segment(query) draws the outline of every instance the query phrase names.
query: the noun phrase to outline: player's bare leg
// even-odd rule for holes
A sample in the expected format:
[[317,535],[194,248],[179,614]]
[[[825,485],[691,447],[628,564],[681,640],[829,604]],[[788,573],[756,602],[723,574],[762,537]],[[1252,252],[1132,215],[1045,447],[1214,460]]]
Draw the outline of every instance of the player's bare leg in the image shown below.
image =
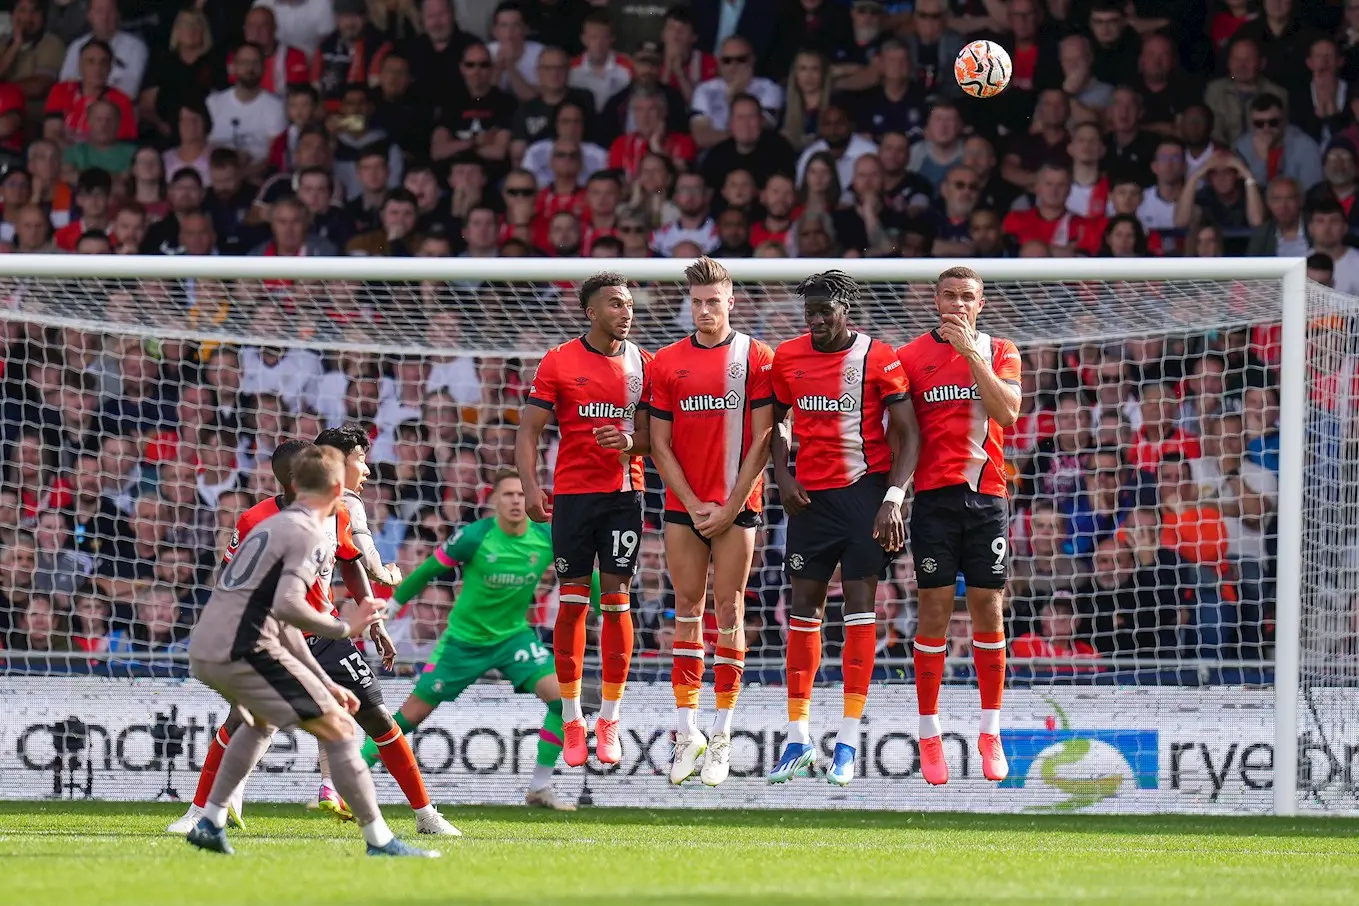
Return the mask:
[[704,671],[705,650],[702,638],[702,622],[707,595],[710,551],[703,538],[687,525],[667,523],[664,528],[665,557],[675,596],[675,637],[673,647],[672,686],[676,707],[675,741],[669,777],[672,784],[682,784],[696,772],[698,761],[707,750],[708,740],[698,727],[698,703]]
[[810,707],[812,690],[822,657],[821,627],[829,582],[793,577],[791,581],[791,611],[789,619],[789,635],[786,656],[786,672],[788,719],[785,745],[778,761],[769,776],[769,783],[782,783],[815,763],[815,749],[810,736]]
[[735,705],[742,687],[745,654],[744,597],[755,546],[756,530],[734,526],[713,539],[714,583],[714,603],[719,630],[714,667],[714,685],[717,707],[701,778],[705,785],[716,786],[726,779],[729,773],[732,720]]
[[565,579],[561,581],[558,612],[554,627],[553,648],[556,673],[563,709],[563,760],[568,766],[577,767],[584,765],[588,759],[587,733],[581,703],[581,682],[586,642],[586,618],[589,613],[591,576]]
[[947,630],[955,599],[955,588],[952,584],[941,587],[919,589],[917,634],[912,648],[919,717],[919,738],[922,774],[927,782],[933,785],[946,784],[949,778],[948,766],[944,756],[938,712],[938,701],[946,664]]
[[601,572],[601,609],[603,620],[600,637],[602,688],[601,710],[595,725],[596,757],[601,764],[617,764],[621,759],[621,746],[619,738],[619,713],[629,671],[634,642],[633,626],[630,611],[630,593],[631,577]]
[[552,785],[552,779],[558,759],[562,751],[562,709],[560,688],[555,675],[548,675],[541,678],[534,687],[534,694],[547,705],[548,711],[539,735],[536,763],[525,799],[527,805],[559,811],[575,811],[575,805],[559,799]]
[[859,729],[875,663],[876,643],[876,592],[879,578],[874,576],[866,579],[843,581],[844,605],[844,642],[842,654],[843,700],[842,722],[827,777],[829,784],[846,787],[854,777],[859,743]]
[[[198,823],[213,787],[223,755],[232,735],[245,723],[238,708],[233,706],[225,719],[214,734],[204,758],[193,800],[185,814],[167,827],[167,833],[183,836]],[[227,798],[227,824],[241,829],[245,827],[242,816],[244,787],[244,783]]]
[[1001,781],[1008,777],[1008,764],[1000,738],[1000,717],[1006,673],[1006,644],[1003,619],[1003,589],[968,588],[966,598],[973,628],[972,645],[974,667],[977,675],[981,701],[981,718],[978,742],[984,775],[988,780]]

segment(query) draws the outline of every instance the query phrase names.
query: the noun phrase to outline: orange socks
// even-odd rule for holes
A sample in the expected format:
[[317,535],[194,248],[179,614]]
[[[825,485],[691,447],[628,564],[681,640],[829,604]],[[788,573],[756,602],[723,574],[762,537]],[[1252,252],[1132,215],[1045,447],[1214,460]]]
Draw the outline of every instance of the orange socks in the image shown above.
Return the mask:
[[617,720],[619,707],[628,676],[634,641],[633,627],[630,612],[630,594],[626,592],[614,592],[601,595],[601,607],[603,619],[600,642],[602,662],[602,701],[600,717],[606,720]]
[[1004,632],[987,633],[974,631],[972,644],[974,665],[978,680],[982,713],[982,733],[999,734],[999,713],[1001,708],[1006,674],[1006,645]]
[[920,723],[920,738],[928,738],[941,735],[938,718],[938,700],[946,663],[947,639],[916,636],[913,647],[913,657]]
[[231,735],[226,731],[225,727],[219,727],[210,744],[204,760],[192,804],[200,809],[205,807],[220,766],[223,755]]
[[714,688],[718,711],[729,711],[733,710],[741,689],[744,666],[744,650],[717,645],[714,663]]
[[701,642],[677,641],[673,645],[672,670],[672,688],[677,709],[697,709],[699,695],[704,669],[704,647]]
[[821,621],[817,619],[792,616],[789,622],[789,634],[786,661],[789,731],[788,740],[805,743],[810,741],[808,725],[812,690],[820,664],[822,652]]
[[875,613],[846,614],[842,655],[843,693],[843,721],[840,742],[857,748],[857,731],[864,709],[875,661],[876,643]]
[[553,635],[554,662],[563,702],[563,716],[566,721],[582,719],[580,703],[582,670],[586,644],[586,620],[590,598],[590,588],[585,585],[562,585],[560,595],[560,602]]
[[385,767],[398,784],[412,809],[418,810],[430,806],[430,800],[414,755],[407,738],[399,726],[393,726],[391,730],[374,740],[378,748],[379,757]]

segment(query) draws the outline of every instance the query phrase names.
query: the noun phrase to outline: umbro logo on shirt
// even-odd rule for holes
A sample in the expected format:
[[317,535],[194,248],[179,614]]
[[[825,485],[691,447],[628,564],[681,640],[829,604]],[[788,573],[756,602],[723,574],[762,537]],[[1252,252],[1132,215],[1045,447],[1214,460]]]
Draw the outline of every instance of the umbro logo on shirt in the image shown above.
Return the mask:
[[579,376],[574,379],[575,383],[579,386],[583,386],[589,383],[589,378],[584,376]]

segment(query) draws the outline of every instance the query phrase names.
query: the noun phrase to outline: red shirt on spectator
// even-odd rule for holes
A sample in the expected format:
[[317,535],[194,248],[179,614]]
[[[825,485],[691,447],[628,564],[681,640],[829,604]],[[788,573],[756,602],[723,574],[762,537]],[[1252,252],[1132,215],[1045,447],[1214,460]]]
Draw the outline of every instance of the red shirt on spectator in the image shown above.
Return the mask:
[[583,220],[587,211],[586,193],[584,188],[577,188],[572,192],[563,194],[556,192],[553,186],[549,185],[540,190],[535,201],[535,218],[547,222],[558,213],[569,212]]
[[1186,460],[1198,459],[1202,456],[1199,440],[1176,426],[1159,441],[1149,438],[1145,424],[1137,432],[1132,446],[1128,453],[1128,464],[1134,468],[1146,470],[1156,468],[1165,456],[1176,453]]
[[74,252],[81,236],[90,229],[82,219],[70,223],[56,231],[53,238],[54,244],[65,252]]
[[598,228],[590,224],[584,224],[582,231],[582,241],[580,255],[584,257],[590,257],[595,242],[602,237],[610,237],[619,238],[616,227]]
[[1013,211],[1004,218],[1003,225],[1004,232],[1013,236],[1019,245],[1036,240],[1050,245],[1063,245],[1074,244],[1078,248],[1092,255],[1098,253],[1102,237],[1095,224],[1090,219],[1066,212],[1054,220],[1044,219],[1036,207],[1021,211]]
[[1243,16],[1235,16],[1225,10],[1214,15],[1210,21],[1209,28],[1209,35],[1214,51],[1221,51],[1240,27],[1258,16],[1251,14]]
[[45,109],[46,114],[58,113],[63,115],[67,132],[75,141],[84,141],[88,136],[88,105],[96,100],[104,100],[114,104],[120,112],[119,130],[116,137],[122,141],[134,141],[137,136],[137,123],[131,102],[125,94],[115,88],[107,87],[99,95],[89,96],[83,94],[81,84],[78,80],[58,83],[49,94]]
[[[10,82],[0,82],[0,117],[13,113],[19,114],[21,125],[25,116],[27,102],[19,86]],[[0,142],[0,146],[14,151],[22,151],[24,144],[24,130],[20,128],[15,130],[9,137]]]
[[768,229],[764,220],[758,220],[750,226],[750,236],[749,240],[752,248],[758,249],[765,242],[773,241],[786,245],[788,241],[788,235],[792,225],[802,216],[803,206],[797,206],[789,215],[789,226],[781,230],[774,231]]
[[[1012,640],[1010,644],[1010,656],[1014,658],[1087,658],[1096,661],[1100,655],[1089,643],[1079,640],[1073,640],[1069,646],[1052,642],[1034,633],[1027,633]],[[1091,672],[1097,668],[1052,665],[1040,668],[1060,673]]]
[[[647,137],[637,132],[617,137],[610,147],[608,162],[610,168],[625,171],[629,179],[634,179],[642,161],[651,148],[650,142]],[[692,165],[697,157],[697,147],[692,137],[685,133],[667,133],[662,142],[661,153],[673,160]]]
[[[265,58],[262,63],[263,71],[261,86],[265,91],[281,96],[285,95],[287,86],[295,84],[309,84],[311,80],[311,67],[304,52],[297,48],[279,44],[272,55]],[[229,73],[234,59],[234,52],[228,55]],[[235,84],[235,78],[233,74],[228,78],[231,84]]]
[[[714,56],[695,48],[683,68],[688,81],[691,86],[696,86],[700,83],[715,78],[718,74],[718,61]],[[681,88],[677,74],[672,74],[663,79],[664,83],[678,90]]]

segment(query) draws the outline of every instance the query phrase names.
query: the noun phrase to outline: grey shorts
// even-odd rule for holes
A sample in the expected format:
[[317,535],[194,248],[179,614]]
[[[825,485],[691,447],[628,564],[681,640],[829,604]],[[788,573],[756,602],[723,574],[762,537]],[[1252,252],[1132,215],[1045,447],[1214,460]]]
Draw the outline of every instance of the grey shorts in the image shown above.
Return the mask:
[[192,675],[217,691],[245,714],[248,721],[258,728],[286,729],[339,707],[319,678],[290,653],[280,648],[271,652],[254,652],[239,660],[223,663],[211,663],[191,658],[190,665]]

